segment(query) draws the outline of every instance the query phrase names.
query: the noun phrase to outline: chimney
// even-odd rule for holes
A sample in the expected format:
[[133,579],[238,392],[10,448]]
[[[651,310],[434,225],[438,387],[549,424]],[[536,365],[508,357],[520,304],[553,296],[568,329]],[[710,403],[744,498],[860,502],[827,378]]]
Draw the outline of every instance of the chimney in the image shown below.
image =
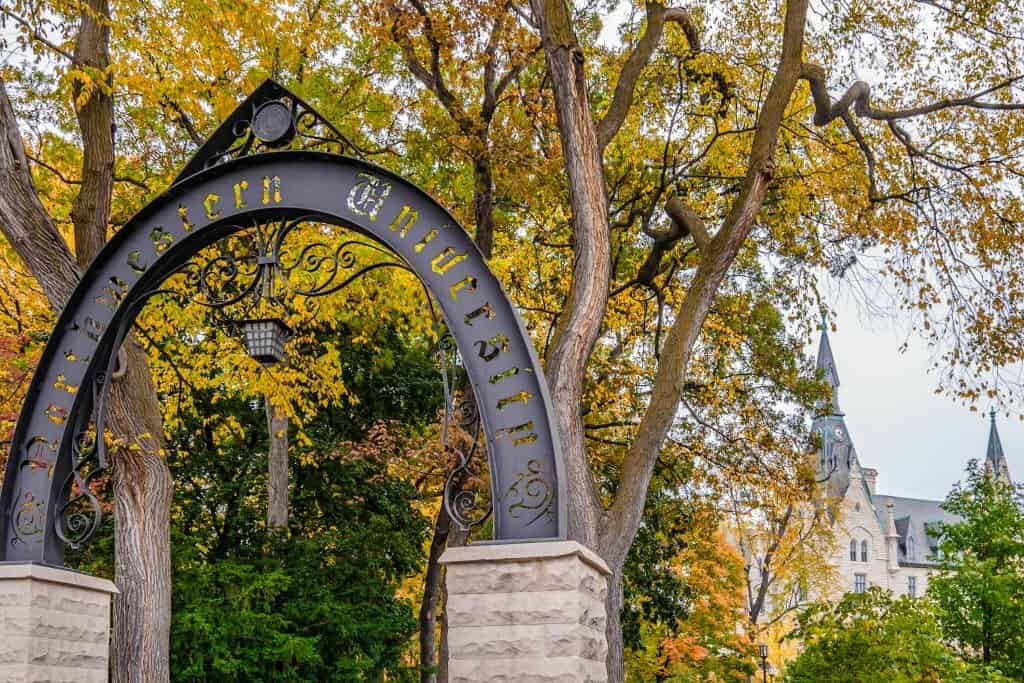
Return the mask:
[[887,510],[887,530],[886,537],[887,565],[890,573],[894,574],[899,571],[898,554],[898,546],[900,537],[896,528],[894,516],[894,510],[895,506],[892,500],[889,499],[886,506]]
[[863,468],[862,472],[864,479],[869,491],[872,496],[876,496],[876,484],[878,475],[878,471],[873,468]]

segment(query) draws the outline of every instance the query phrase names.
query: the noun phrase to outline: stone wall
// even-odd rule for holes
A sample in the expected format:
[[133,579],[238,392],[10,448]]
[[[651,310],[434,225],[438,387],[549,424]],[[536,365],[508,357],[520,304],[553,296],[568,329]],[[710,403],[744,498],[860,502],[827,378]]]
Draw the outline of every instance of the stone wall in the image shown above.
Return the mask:
[[559,541],[510,544],[484,544],[446,550],[440,561],[446,565],[448,635],[450,655],[449,674],[451,683],[604,683],[607,679],[606,663],[605,610],[608,567],[595,553],[574,541]]
[[[835,533],[834,540],[836,551],[832,564],[837,568],[837,585],[831,598],[838,599],[843,594],[854,590],[855,574],[866,574],[866,586],[878,586],[884,589],[893,589],[893,578],[889,572],[885,533],[879,524],[872,500],[868,497],[864,482],[858,468],[854,466],[851,470],[849,487],[842,503],[838,523],[834,529]],[[864,563],[860,558],[860,542],[867,539],[869,548],[868,561]],[[857,541],[857,560],[851,560],[849,545],[851,539]]]
[[108,679],[110,612],[111,595],[118,591],[110,581],[71,571],[38,564],[0,563],[0,683],[105,683]]

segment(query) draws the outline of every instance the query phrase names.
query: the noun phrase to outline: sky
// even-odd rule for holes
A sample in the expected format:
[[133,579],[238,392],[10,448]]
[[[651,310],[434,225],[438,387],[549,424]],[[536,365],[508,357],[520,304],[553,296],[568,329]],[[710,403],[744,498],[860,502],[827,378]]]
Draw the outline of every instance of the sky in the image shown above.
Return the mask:
[[[901,322],[866,314],[854,297],[837,294],[828,302],[836,311],[836,330],[829,333],[841,384],[839,392],[840,403],[861,464],[879,470],[877,490],[884,494],[942,500],[953,484],[963,478],[966,464],[970,458],[984,459],[989,430],[988,406],[979,406],[979,412],[972,412],[944,395],[936,394],[937,377],[928,373],[930,354],[924,343],[907,334]],[[1024,425],[1016,417],[997,414],[997,425],[1011,474],[1015,479],[1024,474]],[[816,339],[807,352],[817,354]],[[906,341],[909,347],[902,354],[899,347]]]

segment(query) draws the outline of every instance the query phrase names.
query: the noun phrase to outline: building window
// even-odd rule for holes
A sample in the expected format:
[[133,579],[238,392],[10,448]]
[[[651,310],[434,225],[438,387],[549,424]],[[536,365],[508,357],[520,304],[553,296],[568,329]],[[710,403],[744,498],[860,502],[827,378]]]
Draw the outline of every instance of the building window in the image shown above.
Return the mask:
[[868,544],[866,540],[861,542],[861,562],[868,562]]
[[916,549],[915,542],[913,538],[909,538],[907,542],[907,552],[908,560],[912,561],[916,561]]
[[916,576],[908,576],[908,595],[912,598],[916,598],[917,594],[917,587]]
[[855,540],[850,540],[850,561],[857,561],[857,544]]
[[860,573],[854,574],[854,593],[866,593],[866,574]]

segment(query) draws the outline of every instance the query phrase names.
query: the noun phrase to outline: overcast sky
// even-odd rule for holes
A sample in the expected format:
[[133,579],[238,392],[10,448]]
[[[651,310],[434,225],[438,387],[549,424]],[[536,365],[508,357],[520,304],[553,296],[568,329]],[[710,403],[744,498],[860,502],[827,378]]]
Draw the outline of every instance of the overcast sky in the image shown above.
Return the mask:
[[[837,296],[829,302],[836,310],[838,331],[829,333],[841,383],[840,403],[861,464],[879,470],[878,491],[890,495],[942,499],[956,481],[961,480],[968,459],[984,459],[989,430],[988,405],[973,413],[943,395],[935,395],[936,377],[928,373],[930,355],[924,344],[913,337],[907,337],[900,324],[863,315],[858,304],[849,297]],[[1024,426],[1016,417],[997,414],[997,424],[1011,473],[1015,480],[1024,472]],[[910,347],[901,354],[900,347],[905,340]],[[807,352],[817,352],[817,339]]]

